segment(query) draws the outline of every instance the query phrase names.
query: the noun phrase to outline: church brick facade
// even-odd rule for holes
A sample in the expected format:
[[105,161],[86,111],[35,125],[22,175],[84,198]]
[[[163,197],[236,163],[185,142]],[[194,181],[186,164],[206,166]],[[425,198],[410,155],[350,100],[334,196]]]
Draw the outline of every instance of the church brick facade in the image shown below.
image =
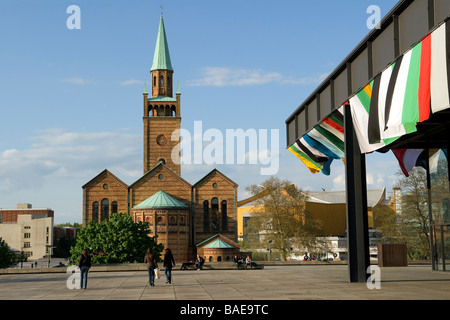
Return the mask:
[[[175,98],[173,95],[173,74],[163,20],[161,16],[153,64],[150,72],[152,81],[146,82],[143,97],[143,176],[129,186],[106,169],[83,186],[83,226],[87,226],[90,221],[102,222],[116,212],[129,213],[135,221],[146,221],[150,223],[151,236],[158,236],[157,241],[172,251],[177,262],[194,260],[197,251],[197,244],[215,235],[220,234],[237,242],[237,191],[238,185],[219,171],[214,169],[193,185],[181,177],[181,167],[179,159],[179,130],[181,126],[181,95],[178,87]],[[161,191],[178,206],[159,204],[145,206],[146,201]]]

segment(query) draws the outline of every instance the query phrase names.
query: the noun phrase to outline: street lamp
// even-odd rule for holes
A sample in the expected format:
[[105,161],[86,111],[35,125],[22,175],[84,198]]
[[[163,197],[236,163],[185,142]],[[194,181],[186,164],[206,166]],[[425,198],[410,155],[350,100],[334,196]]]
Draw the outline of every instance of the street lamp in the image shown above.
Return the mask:
[[47,265],[48,269],[50,266],[50,262],[52,250],[51,249],[56,247],[57,246],[50,245],[46,245],[48,257],[48,267]]
[[272,242],[272,240],[268,240],[269,247],[268,252],[269,250],[269,261],[271,261],[271,250],[270,246]]

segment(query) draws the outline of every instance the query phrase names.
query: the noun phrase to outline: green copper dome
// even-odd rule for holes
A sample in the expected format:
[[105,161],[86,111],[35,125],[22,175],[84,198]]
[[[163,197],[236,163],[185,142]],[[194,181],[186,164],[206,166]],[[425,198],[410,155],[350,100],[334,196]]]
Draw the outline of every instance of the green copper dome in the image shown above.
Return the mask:
[[182,202],[169,195],[163,191],[159,191],[144,201],[137,205],[131,209],[187,209],[187,206]]
[[167,39],[162,15],[161,15],[159,27],[156,44],[153,61],[152,65],[151,70],[169,70],[173,71],[169,51]]
[[227,243],[221,239],[217,239],[209,243],[202,248],[216,248],[216,249],[220,248],[224,249],[227,248],[234,248],[233,246]]

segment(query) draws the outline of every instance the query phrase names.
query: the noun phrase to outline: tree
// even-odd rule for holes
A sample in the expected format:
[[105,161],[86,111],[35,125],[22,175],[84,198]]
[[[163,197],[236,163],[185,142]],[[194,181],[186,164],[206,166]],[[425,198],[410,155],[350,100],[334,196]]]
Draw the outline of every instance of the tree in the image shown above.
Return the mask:
[[398,171],[397,175],[403,176],[397,183],[396,186],[402,189],[403,194],[402,197],[403,203],[401,215],[397,217],[397,225],[398,231],[396,241],[408,244],[407,248],[410,259],[430,259],[430,253],[429,223],[428,210],[428,197],[427,190],[426,171],[420,167],[416,167],[409,173],[409,177],[404,177],[402,172]]
[[10,248],[6,242],[0,237],[0,268],[7,268],[11,266],[15,263],[16,259],[16,255],[14,251],[10,249]]
[[281,180],[272,176],[260,185],[251,185],[246,189],[254,196],[256,196],[255,204],[257,209],[252,213],[246,229],[248,237],[249,245],[258,246],[260,237],[264,237],[264,245],[270,242],[270,250],[273,250],[280,255],[282,260],[286,260],[290,253],[297,249],[315,247],[316,237],[320,231],[320,225],[317,219],[314,219],[305,208],[305,203],[308,197],[308,195],[288,180]]
[[111,216],[110,220],[105,220],[100,223],[91,221],[87,227],[82,229],[77,237],[75,246],[71,248],[71,257],[72,261],[78,261],[83,249],[87,249],[92,255],[92,263],[125,263],[142,262],[145,254],[148,248],[152,248],[157,258],[163,250],[163,244],[156,244],[155,237],[149,237],[150,227],[148,222],[133,222],[132,217],[127,214],[120,213],[116,213]]
[[79,223],[75,222],[74,223],[66,222],[67,223],[62,223],[55,225],[58,227],[69,227],[80,228],[83,226]]
[[396,242],[398,238],[399,234],[399,227],[397,223],[397,219],[396,212],[388,206],[380,205],[373,207],[374,228],[381,231],[383,239],[383,242]]

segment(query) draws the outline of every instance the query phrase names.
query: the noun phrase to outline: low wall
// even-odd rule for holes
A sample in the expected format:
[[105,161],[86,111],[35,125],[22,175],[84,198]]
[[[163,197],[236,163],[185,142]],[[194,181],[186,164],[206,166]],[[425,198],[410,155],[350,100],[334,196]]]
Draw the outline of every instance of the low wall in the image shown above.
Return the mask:
[[[347,261],[329,261],[327,262],[321,261],[255,261],[257,264],[265,267],[270,266],[291,266],[295,265],[302,266],[329,265],[347,265]],[[147,268],[145,264],[135,263],[137,264],[119,264],[97,265],[92,265],[90,272],[109,272],[132,271],[147,271]],[[8,274],[53,273],[67,273],[67,267],[55,267],[51,268],[16,268],[0,269],[0,275]],[[230,270],[235,268],[234,262],[211,262],[206,264],[202,267],[206,270]],[[431,267],[430,261],[409,261],[407,265],[430,265]],[[175,266],[173,270],[180,270],[181,266],[181,262]]]

